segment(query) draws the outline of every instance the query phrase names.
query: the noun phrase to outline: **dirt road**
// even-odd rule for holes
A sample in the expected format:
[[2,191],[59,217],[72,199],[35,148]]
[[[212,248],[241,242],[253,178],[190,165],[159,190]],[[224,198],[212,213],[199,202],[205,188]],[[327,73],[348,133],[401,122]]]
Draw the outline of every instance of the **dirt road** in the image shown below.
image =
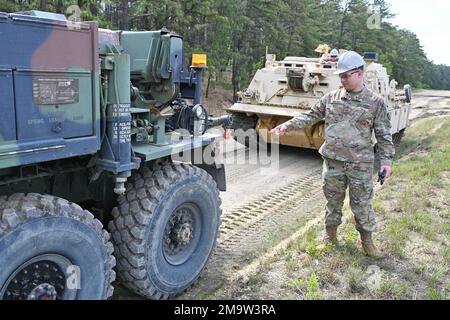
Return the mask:
[[412,111],[410,115],[410,120],[414,121],[415,120],[427,117],[439,115],[450,114],[450,91],[421,90],[413,93],[412,107]]

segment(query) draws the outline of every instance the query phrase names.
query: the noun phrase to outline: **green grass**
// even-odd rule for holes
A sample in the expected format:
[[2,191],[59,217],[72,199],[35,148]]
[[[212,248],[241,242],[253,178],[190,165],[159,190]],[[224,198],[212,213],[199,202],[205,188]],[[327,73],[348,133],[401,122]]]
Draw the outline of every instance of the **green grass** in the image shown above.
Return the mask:
[[337,283],[339,282],[338,275],[330,268],[323,268],[317,270],[317,276],[320,280],[321,285],[332,284],[332,285]]
[[[422,120],[409,129],[405,138],[400,147],[400,154],[396,157],[402,157],[402,153],[410,150],[419,151],[419,154],[411,157],[406,161],[394,165],[394,173],[393,180],[397,179],[402,181],[402,191],[395,186],[389,186],[383,190],[380,199],[387,195],[396,196],[395,207],[399,214],[389,217],[388,234],[392,250],[398,254],[403,255],[404,246],[409,237],[410,232],[417,232],[427,240],[436,240],[436,235],[445,232],[442,218],[448,220],[448,216],[437,219],[435,212],[441,210],[445,205],[439,196],[443,193],[448,197],[450,188],[449,178],[443,174],[450,172],[450,145],[448,140],[450,129],[450,117]],[[379,200],[374,202],[375,212],[383,212],[382,205]]]
[[[314,299],[314,300],[331,298],[344,299],[449,299],[450,285],[449,277],[450,253],[448,246],[450,239],[450,210],[448,202],[450,195],[450,117],[440,117],[420,120],[408,129],[396,156],[398,161],[394,162],[394,174],[388,183],[376,192],[373,202],[373,206],[380,227],[374,236],[375,243],[386,257],[379,259],[375,259],[365,256],[360,247],[359,235],[353,223],[348,218],[353,216],[346,201],[343,210],[346,222],[338,228],[339,244],[328,246],[322,250],[317,250],[324,231],[323,225],[310,227],[304,235],[292,240],[276,261],[283,260],[289,281],[284,286],[285,290],[284,297]],[[252,285],[266,286],[265,275],[271,268],[271,264],[266,264],[260,271]],[[380,268],[380,277],[376,286],[371,286],[369,269],[372,264]],[[296,226],[304,225],[303,216]]]
[[380,199],[374,199],[372,205],[374,210],[377,215],[384,215],[385,213],[385,208],[382,200]]
[[341,232],[343,240],[343,249],[345,253],[353,257],[357,257],[361,256],[362,252],[360,246],[360,237],[359,232],[358,232],[353,224],[349,224],[347,223],[341,227]]
[[323,299],[322,290],[321,292],[320,284],[319,280],[315,273],[312,273],[308,279],[307,282],[307,286],[306,299],[311,300],[319,300]]
[[296,293],[302,296],[308,300],[322,300],[323,298],[322,290],[321,289],[319,279],[314,271],[310,275],[305,281],[300,274],[296,276],[290,281],[290,287],[294,289]]
[[404,283],[402,283],[397,280],[389,279],[385,273],[384,275],[383,273],[382,280],[380,287],[375,290],[375,294],[377,298],[384,299],[402,299],[402,298],[407,292],[407,285]]
[[445,251],[444,256],[444,261],[448,264],[450,264],[450,250],[448,247]]
[[290,285],[294,290],[300,294],[302,294],[304,291],[304,282],[301,276],[302,275],[298,275],[291,279]]
[[[394,164],[394,175],[389,183],[378,192],[373,201],[373,207],[379,220],[384,220],[384,227],[379,237],[383,239],[382,246],[386,254],[393,254],[402,258],[412,259],[421,257],[411,256],[408,245],[412,240],[420,241],[419,248],[433,241],[439,242],[450,239],[450,216],[446,199],[450,199],[450,146],[449,141],[450,117],[421,120],[409,129],[397,155],[397,160],[412,152],[417,153],[406,160]],[[345,280],[350,293],[355,294],[364,293],[364,271],[360,266],[364,259],[360,254],[360,249],[357,245],[358,234],[352,225],[346,224],[340,230],[343,240],[343,252],[335,257],[330,263],[336,265],[343,264],[338,260],[345,260],[346,255],[352,257],[353,263],[351,267],[346,269]],[[426,247],[423,254],[430,254],[438,265],[441,258],[445,266],[434,270],[426,279],[426,293],[422,293],[430,299],[446,299],[442,285],[448,285],[448,277],[450,256],[450,249],[430,250]],[[388,272],[384,273],[381,284],[375,293],[376,297],[382,299],[400,299],[408,295],[408,287],[414,287],[415,283],[420,275],[415,275],[411,273],[403,279],[392,278]],[[420,265],[419,261],[413,262]]]
[[292,242],[292,248],[296,250],[299,253],[305,252],[309,254],[310,255],[314,255],[316,247],[318,244],[317,238],[318,234],[318,231],[316,227],[310,227],[306,232],[304,236],[298,238],[293,241]]
[[389,243],[393,252],[400,256],[404,256],[404,244],[408,237],[408,231],[406,226],[407,220],[404,216],[400,220],[392,221],[389,223],[387,236],[389,237]]
[[[449,148],[448,141],[448,133],[450,129],[450,117],[445,117],[443,118],[433,118],[420,120],[412,126],[407,129],[406,134],[401,143],[396,150],[396,157],[397,159],[410,152],[418,149],[438,153]],[[409,161],[404,164],[395,166],[395,174],[398,175],[400,170],[404,169],[411,173],[410,169],[415,166],[420,166],[420,161],[421,157],[412,157],[413,162]],[[442,156],[438,156],[436,160],[433,154],[430,160],[440,162],[443,160]],[[450,157],[447,152],[447,155],[443,155],[444,159]],[[449,165],[447,161],[447,170]],[[436,128],[440,128],[437,131]]]
[[365,277],[365,273],[361,268],[356,266],[351,266],[346,273],[346,278],[348,289],[351,293],[361,293],[365,289],[364,285]]
[[296,268],[297,264],[297,260],[294,257],[292,251],[288,251],[286,255],[284,256],[285,262],[287,269],[289,272],[293,272]]
[[446,275],[446,271],[447,267],[444,265],[436,265],[438,266],[431,267],[429,271],[429,275],[427,277],[428,288],[427,289],[427,298],[433,300],[441,300],[448,299],[443,292],[443,289],[440,289],[441,285],[445,283],[448,292],[449,280]]

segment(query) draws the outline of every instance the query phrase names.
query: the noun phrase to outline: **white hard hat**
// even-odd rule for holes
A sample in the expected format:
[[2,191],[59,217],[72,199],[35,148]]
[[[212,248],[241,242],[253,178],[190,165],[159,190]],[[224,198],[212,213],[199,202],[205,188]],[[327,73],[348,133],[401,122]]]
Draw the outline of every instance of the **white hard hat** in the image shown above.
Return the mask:
[[338,56],[339,53],[337,49],[333,49],[332,51],[331,49],[330,56]]
[[337,64],[337,70],[334,74],[341,74],[351,70],[356,69],[362,67],[365,63],[363,57],[361,56],[357,53],[353,51],[348,51],[343,54],[339,59],[338,63]]

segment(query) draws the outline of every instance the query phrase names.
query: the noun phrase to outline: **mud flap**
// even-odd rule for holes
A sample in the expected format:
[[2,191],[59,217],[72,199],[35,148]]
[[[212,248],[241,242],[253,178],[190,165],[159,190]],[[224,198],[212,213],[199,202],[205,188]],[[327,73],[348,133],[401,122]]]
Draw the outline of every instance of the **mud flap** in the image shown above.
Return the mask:
[[195,164],[195,167],[196,166],[206,171],[206,172],[212,176],[216,183],[219,190],[222,191],[226,191],[226,183],[225,166],[222,164]]

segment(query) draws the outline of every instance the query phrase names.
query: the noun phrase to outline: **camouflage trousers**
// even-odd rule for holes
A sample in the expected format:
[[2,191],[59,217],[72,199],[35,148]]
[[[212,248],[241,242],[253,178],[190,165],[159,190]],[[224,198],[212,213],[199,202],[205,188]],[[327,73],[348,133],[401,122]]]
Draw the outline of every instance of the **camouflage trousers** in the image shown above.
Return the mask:
[[327,203],[326,207],[325,224],[328,226],[336,226],[342,224],[342,209],[346,193],[347,186],[349,188],[350,206],[355,218],[357,230],[373,232],[376,228],[376,221],[374,212],[371,203],[373,192],[373,163],[361,163],[343,162],[324,158],[322,179],[323,185],[323,190]]

